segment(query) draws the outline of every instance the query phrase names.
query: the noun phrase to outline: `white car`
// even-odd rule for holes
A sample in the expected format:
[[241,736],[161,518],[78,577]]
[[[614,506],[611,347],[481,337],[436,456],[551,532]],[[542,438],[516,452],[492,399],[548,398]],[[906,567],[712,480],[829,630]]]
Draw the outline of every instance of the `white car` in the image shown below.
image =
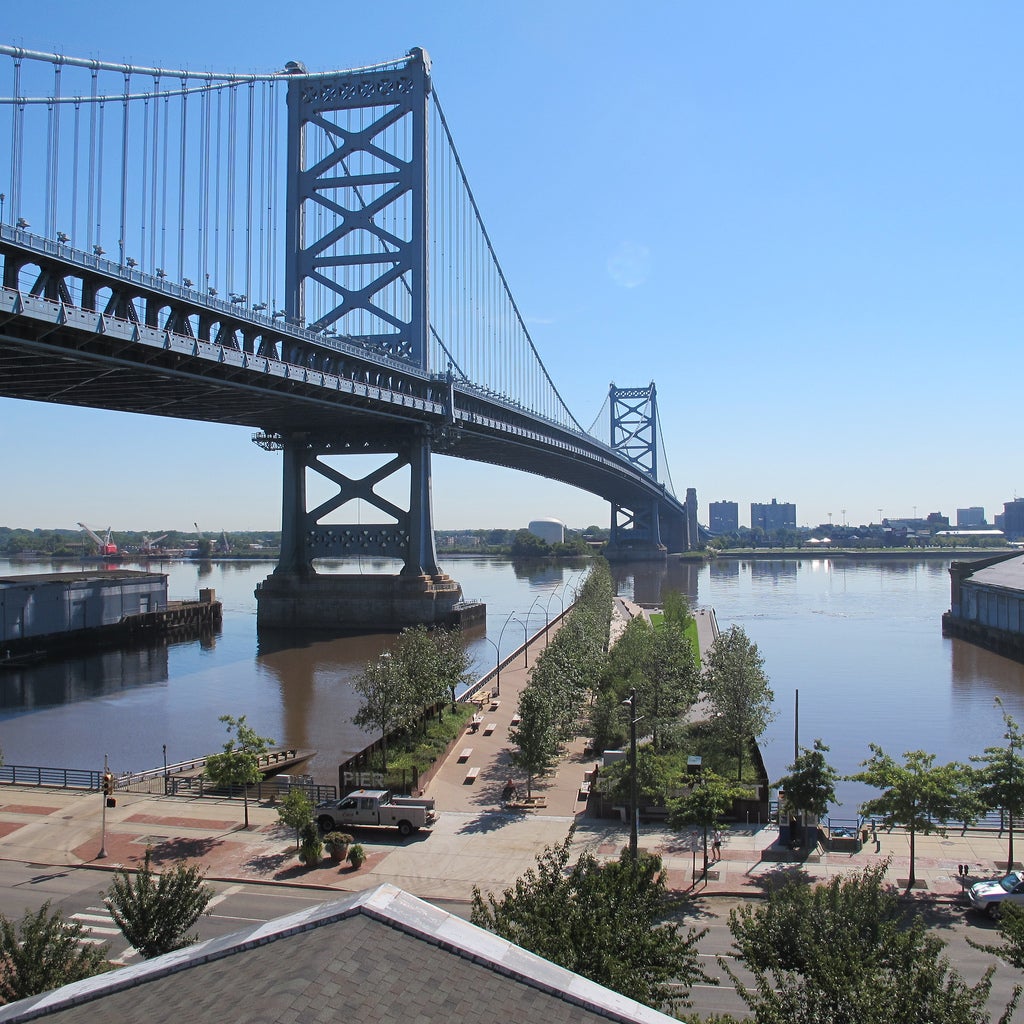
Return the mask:
[[971,886],[968,891],[968,896],[971,906],[994,917],[998,917],[1001,906],[1005,901],[1024,905],[1024,873],[1013,871],[1000,878],[978,882]]

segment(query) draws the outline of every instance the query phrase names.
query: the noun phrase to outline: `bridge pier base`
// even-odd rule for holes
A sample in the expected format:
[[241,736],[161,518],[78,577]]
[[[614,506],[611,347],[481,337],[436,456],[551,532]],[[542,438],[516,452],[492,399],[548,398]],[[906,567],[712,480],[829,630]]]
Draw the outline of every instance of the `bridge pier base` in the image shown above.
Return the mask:
[[668,549],[665,545],[649,542],[628,542],[622,543],[610,542],[601,553],[610,562],[666,562],[668,555]]
[[305,575],[274,573],[256,588],[258,628],[291,628],[322,629],[346,632],[390,631],[417,624],[444,625],[454,622],[454,607],[462,598],[461,586],[447,575],[359,575],[343,574]]

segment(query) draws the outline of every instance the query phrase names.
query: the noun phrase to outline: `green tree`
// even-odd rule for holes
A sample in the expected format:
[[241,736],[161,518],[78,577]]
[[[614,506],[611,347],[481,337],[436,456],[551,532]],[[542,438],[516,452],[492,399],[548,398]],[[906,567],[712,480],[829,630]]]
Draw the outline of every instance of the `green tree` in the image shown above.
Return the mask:
[[831,804],[836,801],[835,784],[840,777],[825,757],[829,749],[820,739],[815,739],[813,749],[801,748],[801,753],[788,768],[789,773],[773,785],[784,793],[787,804],[799,815],[813,814],[820,819],[826,815]]
[[294,829],[296,836],[296,849],[298,849],[300,831],[306,823],[312,821],[313,807],[311,800],[304,790],[292,787],[278,808],[279,821],[287,827]]
[[107,947],[83,943],[86,931],[79,923],[65,921],[58,911],[50,912],[51,905],[48,901],[37,911],[26,910],[18,926],[0,914],[0,1002],[9,1003],[101,973],[109,969],[106,957]]
[[265,753],[276,742],[272,739],[258,735],[254,729],[246,724],[246,715],[235,717],[223,714],[219,719],[225,725],[229,738],[224,744],[222,753],[207,757],[204,773],[215,786],[242,786],[244,806],[244,828],[249,829],[248,786],[260,782],[262,775],[259,766],[259,756]]
[[391,732],[408,724],[410,717],[410,689],[404,666],[400,660],[385,652],[376,660],[368,663],[360,674],[353,679],[352,687],[363,699],[352,721],[360,728],[381,731],[381,758],[382,770],[386,775],[388,768],[388,737]]
[[668,822],[672,829],[680,831],[693,824],[703,828],[703,873],[706,877],[708,866],[708,830],[717,826],[730,811],[735,800],[744,794],[744,789],[710,771],[704,771],[686,794],[670,803]]
[[510,755],[511,762],[527,774],[527,797],[531,799],[533,779],[551,766],[557,754],[559,741],[557,727],[550,697],[538,687],[530,683],[520,693],[518,706],[519,724],[509,729],[509,738],[516,748]]
[[1024,739],[1015,720],[1003,709],[1003,718],[1006,729],[1004,736],[1007,742],[1006,747],[987,747],[981,755],[971,756],[970,761],[983,765],[974,774],[977,797],[982,808],[1004,810],[1007,816],[1008,867],[1012,868],[1014,861],[1014,826],[1024,815],[1024,756],[1022,750]]
[[775,716],[772,707],[774,697],[756,644],[750,641],[742,627],[734,625],[718,636],[708,653],[705,677],[705,685],[716,716],[714,720],[716,729],[736,755],[738,771],[737,778],[742,779],[746,746],[751,739],[760,736]]
[[944,824],[957,817],[969,817],[970,805],[969,769],[955,761],[945,765],[934,765],[934,755],[918,750],[904,753],[904,764],[899,764],[876,744],[869,744],[873,755],[862,763],[864,770],[848,777],[850,781],[862,782],[883,791],[881,795],[863,804],[860,812],[866,816],[880,816],[887,827],[903,826],[909,834],[910,849],[909,888],[915,884],[915,840],[917,834],[945,834]]
[[199,868],[181,863],[160,874],[154,873],[151,867],[151,851],[147,848],[143,867],[132,877],[124,867],[118,870],[104,900],[112,918],[130,943],[146,960],[197,942],[198,934],[186,934],[206,910],[214,894],[213,889],[204,883],[204,875]]
[[572,827],[565,841],[536,856],[537,868],[529,870],[498,898],[474,887],[471,921],[547,959],[653,1008],[689,1005],[685,994],[694,983],[711,981],[702,971],[696,947],[705,931],[681,931],[680,926],[662,921],[667,907],[664,876],[659,858],[644,855],[634,862],[627,856],[602,864],[586,852],[569,868],[570,849],[574,832]]
[[[770,893],[765,903],[744,905],[730,912],[729,924],[737,954],[753,975],[754,987],[748,989],[722,961],[758,1024],[863,1024],[987,1024],[986,1004],[991,986],[992,967],[975,986],[968,986],[950,965],[941,940],[928,933],[919,916],[908,922],[894,893],[883,885],[888,863],[864,869],[859,875],[835,876],[822,886],[793,881]],[[1016,993],[1002,1020],[1008,1020],[1018,999]]]
[[699,689],[698,671],[689,639],[677,623],[667,620],[654,630],[646,661],[642,664],[642,682],[637,688],[639,704],[643,709],[655,748],[661,748],[660,740],[665,727],[675,722],[693,704]]
[[663,612],[665,621],[675,624],[680,631],[684,631],[693,617],[687,597],[678,590],[668,590],[663,593]]

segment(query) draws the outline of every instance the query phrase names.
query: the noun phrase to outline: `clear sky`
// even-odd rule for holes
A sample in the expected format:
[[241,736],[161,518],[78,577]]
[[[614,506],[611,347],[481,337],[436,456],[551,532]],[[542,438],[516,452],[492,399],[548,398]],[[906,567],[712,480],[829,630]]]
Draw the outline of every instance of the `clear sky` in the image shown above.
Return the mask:
[[[173,4],[4,0],[2,42],[71,55],[198,70],[270,71],[296,58],[313,70],[357,66],[425,47],[433,59],[433,77],[492,240],[544,361],[578,419],[588,426],[602,406],[609,383],[638,387],[656,380],[671,479],[678,494],[696,486],[704,523],[709,500],[736,499],[746,524],[751,501],[795,501],[798,524],[868,521],[983,504],[990,519],[1020,486],[1019,402],[1024,175],[1020,41],[1024,36],[1024,7],[1014,2],[715,3],[483,2],[282,3],[180,0]],[[0,400],[0,525],[72,527],[80,520],[117,529],[270,529],[280,524],[280,457],[257,450],[243,429]],[[577,527],[609,520],[604,501],[541,479],[437,457],[433,476],[436,527],[522,527],[530,517],[556,516]],[[0,139],[0,182],[8,172],[9,138]]]

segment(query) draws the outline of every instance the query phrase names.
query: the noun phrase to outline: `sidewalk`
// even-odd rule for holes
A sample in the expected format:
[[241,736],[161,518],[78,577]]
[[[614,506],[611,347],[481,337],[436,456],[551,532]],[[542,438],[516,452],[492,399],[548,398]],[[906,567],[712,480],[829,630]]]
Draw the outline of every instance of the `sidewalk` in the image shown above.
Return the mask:
[[[182,859],[201,865],[210,879],[294,885],[355,892],[387,881],[425,899],[469,900],[474,887],[500,893],[530,868],[544,848],[564,840],[573,822],[578,826],[573,847],[603,859],[616,857],[628,843],[628,829],[621,821],[589,818],[579,787],[594,760],[584,755],[584,740],[573,741],[553,772],[534,782],[534,792],[545,804],[535,809],[502,808],[500,791],[511,776],[525,797],[525,777],[511,766],[508,732],[528,670],[544,645],[543,633],[516,663],[503,669],[495,700],[484,705],[482,729],[464,735],[428,786],[440,812],[436,827],[403,840],[393,831],[363,829],[357,837],[369,855],[359,872],[328,863],[310,870],[298,862],[293,834],[279,824],[276,806],[249,802],[250,830],[244,830],[241,799],[169,797],[119,793],[116,807],[106,811],[105,840],[101,825],[103,798],[96,793],[17,786],[0,788],[0,859],[50,866],[80,866],[110,870],[141,865],[148,846],[158,867]],[[909,871],[908,839],[904,833],[880,834],[859,853],[828,853],[799,862],[781,863],[762,858],[778,836],[773,826],[737,826],[725,832],[721,859],[701,880],[702,850],[691,850],[691,837],[646,824],[640,828],[639,847],[662,856],[670,888],[681,895],[755,897],[788,876],[820,881],[892,857],[887,878],[904,887]],[[998,875],[1007,853],[1005,838],[991,833],[917,837],[918,899],[962,900],[957,865],[969,864],[971,881]],[[613,636],[641,609],[617,598]],[[102,843],[108,856],[98,858]]]

